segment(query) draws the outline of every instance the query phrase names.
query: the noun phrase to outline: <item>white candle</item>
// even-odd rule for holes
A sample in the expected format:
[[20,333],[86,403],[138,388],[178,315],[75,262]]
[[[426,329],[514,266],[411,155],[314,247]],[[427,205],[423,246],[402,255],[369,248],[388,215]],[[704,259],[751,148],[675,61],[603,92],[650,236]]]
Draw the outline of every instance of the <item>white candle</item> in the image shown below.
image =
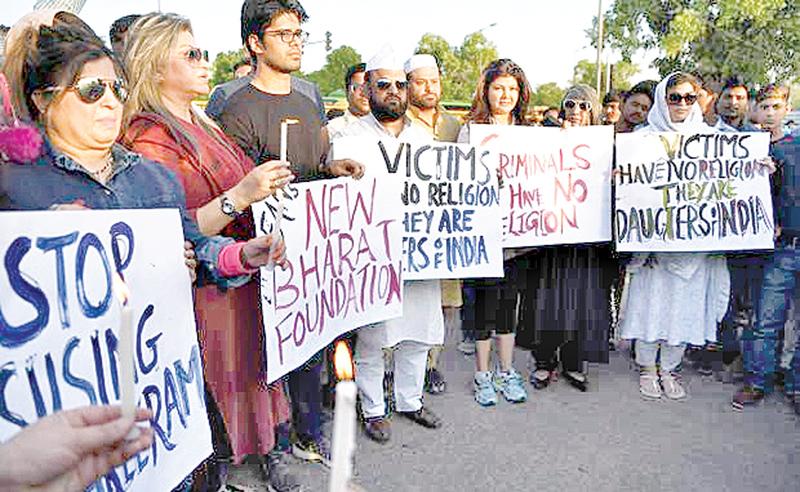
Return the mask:
[[[118,334],[118,381],[120,392],[120,400],[123,418],[135,419],[136,401],[136,391],[134,379],[134,342],[133,321],[133,311],[129,301],[129,291],[120,276],[115,273],[114,287],[120,306],[120,326]],[[134,439],[139,435],[138,427],[133,427],[127,438]]]
[[280,134],[280,150],[279,157],[281,161],[287,161],[288,155],[288,126],[299,123],[299,120],[291,118],[287,118],[281,121]]
[[356,384],[352,379],[352,362],[347,345],[343,342],[339,342],[336,347],[334,356],[337,375],[340,379],[347,379],[338,382],[336,386],[335,411],[333,431],[331,473],[329,485],[329,492],[347,492],[352,474],[352,460],[355,449],[356,427],[356,404],[357,388]]

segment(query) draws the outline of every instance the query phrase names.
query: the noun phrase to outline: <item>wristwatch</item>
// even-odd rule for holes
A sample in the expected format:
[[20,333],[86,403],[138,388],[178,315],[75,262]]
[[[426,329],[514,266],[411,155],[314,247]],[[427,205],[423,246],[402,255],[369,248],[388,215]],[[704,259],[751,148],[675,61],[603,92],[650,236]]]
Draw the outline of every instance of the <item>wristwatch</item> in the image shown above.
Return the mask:
[[241,213],[236,210],[235,204],[227,195],[223,194],[220,197],[220,207],[222,212],[226,215],[230,217],[235,219],[242,215]]

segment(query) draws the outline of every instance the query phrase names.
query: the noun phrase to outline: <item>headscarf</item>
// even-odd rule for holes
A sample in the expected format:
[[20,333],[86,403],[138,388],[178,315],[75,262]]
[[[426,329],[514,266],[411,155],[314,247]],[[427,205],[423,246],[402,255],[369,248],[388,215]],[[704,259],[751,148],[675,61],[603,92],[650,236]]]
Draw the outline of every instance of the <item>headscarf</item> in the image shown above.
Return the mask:
[[571,99],[582,101],[588,101],[591,105],[589,125],[600,125],[600,105],[597,93],[594,88],[584,84],[579,84],[569,88],[566,92],[562,100],[562,110],[564,101]]
[[697,102],[693,104],[690,112],[685,121],[681,123],[675,123],[671,120],[667,103],[667,87],[669,80],[680,72],[675,72],[665,77],[657,86],[655,91],[653,105],[647,117],[648,126],[644,128],[649,131],[672,132],[696,132],[713,131],[704,121],[702,110]]

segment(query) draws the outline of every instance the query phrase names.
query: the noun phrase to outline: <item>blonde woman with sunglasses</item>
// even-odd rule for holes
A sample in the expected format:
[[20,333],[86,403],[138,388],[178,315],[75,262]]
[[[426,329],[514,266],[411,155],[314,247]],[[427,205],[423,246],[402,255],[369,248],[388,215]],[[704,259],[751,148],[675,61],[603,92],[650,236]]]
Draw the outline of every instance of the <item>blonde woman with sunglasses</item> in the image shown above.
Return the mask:
[[[258,166],[202,112],[194,108],[192,100],[209,92],[209,64],[195,41],[190,20],[175,14],[149,14],[138,20],[129,31],[125,55],[126,68],[137,76],[130,85],[130,97],[124,111],[129,124],[122,140],[127,147],[169,168],[177,174],[186,191],[188,210],[196,218],[201,231],[238,239],[252,238],[255,232],[250,205],[271,195],[294,178],[286,162],[271,160]],[[240,485],[238,467],[247,455],[267,457],[276,446],[276,435],[290,418],[290,407],[280,384],[268,385],[263,363],[261,336],[263,328],[257,307],[260,303],[257,279],[233,290],[221,291],[213,287],[199,288],[196,293],[195,306],[206,382],[226,427],[213,429],[218,442],[230,441],[232,465],[228,485]],[[273,453],[274,461],[263,468],[272,485],[281,490],[289,490],[295,478],[286,473],[277,453]]]

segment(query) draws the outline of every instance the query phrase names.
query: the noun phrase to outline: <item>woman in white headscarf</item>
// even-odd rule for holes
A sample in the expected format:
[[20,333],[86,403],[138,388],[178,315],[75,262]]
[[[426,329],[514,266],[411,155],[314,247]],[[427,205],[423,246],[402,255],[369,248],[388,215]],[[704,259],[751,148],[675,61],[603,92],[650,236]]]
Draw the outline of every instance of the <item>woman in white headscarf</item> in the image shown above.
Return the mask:
[[[659,399],[663,396],[673,400],[685,399],[686,393],[674,371],[681,361],[687,344],[700,345],[716,340],[717,325],[727,310],[730,282],[724,255],[704,253],[636,253],[627,268],[629,280],[626,285],[627,300],[620,324],[622,338],[635,339],[636,362],[640,367],[640,392],[646,399]],[[705,124],[697,98],[700,85],[696,78],[689,74],[678,72],[665,77],[656,88],[653,105],[647,119],[648,125],[638,131],[662,132],[709,133],[715,130]],[[660,351],[660,365],[655,365]]]

